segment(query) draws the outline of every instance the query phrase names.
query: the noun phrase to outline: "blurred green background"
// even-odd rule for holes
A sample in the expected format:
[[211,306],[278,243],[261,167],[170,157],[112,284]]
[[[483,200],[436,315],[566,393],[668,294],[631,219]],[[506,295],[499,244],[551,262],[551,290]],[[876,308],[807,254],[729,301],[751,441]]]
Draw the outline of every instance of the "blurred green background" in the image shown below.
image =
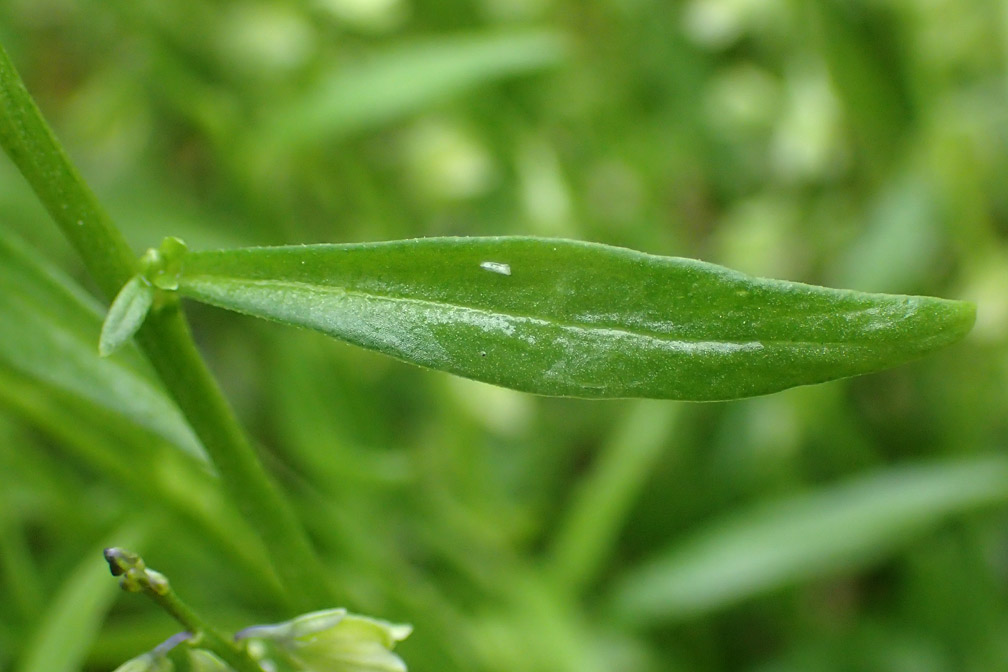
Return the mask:
[[[422,370],[311,334],[193,305],[187,307],[198,342],[257,443],[265,462],[297,506],[348,609],[415,625],[400,651],[413,671],[1008,671],[1008,201],[1008,7],[983,0],[692,0],[312,0],[294,1],[1,0],[0,39],[74,160],[138,252],[174,234],[194,247],[375,240],[433,235],[526,234],[570,237],[713,261],[755,274],[873,291],[930,294],[976,301],[979,321],[969,339],[931,358],[881,374],[732,403],[593,402],[534,397]],[[79,263],[7,158],[0,160],[0,239],[10,250],[0,283],[0,670],[110,670],[176,632],[173,623],[145,599],[121,595],[98,555],[103,545],[135,546],[206,616],[230,628],[292,618],[254,536],[191,453],[199,450],[135,353],[96,360],[101,306],[72,287],[91,287]]]

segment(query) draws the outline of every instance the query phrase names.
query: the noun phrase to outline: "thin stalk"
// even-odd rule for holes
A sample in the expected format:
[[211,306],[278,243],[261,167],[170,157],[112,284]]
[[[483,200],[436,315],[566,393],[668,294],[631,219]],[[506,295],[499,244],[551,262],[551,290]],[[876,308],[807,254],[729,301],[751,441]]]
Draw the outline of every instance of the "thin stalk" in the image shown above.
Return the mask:
[[170,589],[164,595],[150,589],[143,591],[148,595],[163,609],[185,627],[188,631],[197,635],[197,641],[201,647],[214,653],[238,672],[262,672],[261,667],[257,664],[241,649],[229,639],[207,624]]
[[118,548],[107,548],[104,553],[113,575],[122,577],[120,585],[129,592],[141,592],[149,597],[193,635],[191,640],[201,648],[212,652],[238,672],[263,672],[261,667],[253,660],[243,648],[208,624],[184,602],[179,598],[166,578],[159,573],[146,568],[142,560],[134,553]]
[[[322,606],[330,600],[331,590],[323,578],[322,567],[293,511],[264,470],[234,414],[195,347],[186,322],[178,306],[171,302],[164,308],[152,311],[136,339],[205,447],[218,472],[224,488],[246,518],[258,530],[267,547],[271,561],[294,602],[301,609]],[[80,256],[100,289],[110,300],[138,270],[138,259],[72,163],[46,123],[2,46],[0,46],[0,143]]]

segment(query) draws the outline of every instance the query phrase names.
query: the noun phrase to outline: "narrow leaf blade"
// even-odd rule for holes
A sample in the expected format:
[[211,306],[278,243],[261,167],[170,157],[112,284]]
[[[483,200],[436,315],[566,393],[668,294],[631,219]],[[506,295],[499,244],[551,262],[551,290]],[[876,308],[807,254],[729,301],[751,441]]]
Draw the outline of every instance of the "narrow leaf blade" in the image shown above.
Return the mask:
[[57,269],[45,263],[34,250],[0,231],[0,368],[8,367],[39,382],[121,415],[137,425],[151,431],[201,460],[206,460],[202,447],[178,409],[161,389],[152,370],[135,347],[128,343],[116,358],[102,359],[96,354],[94,344],[100,335],[102,306]]
[[998,455],[961,461],[899,467],[732,515],[678,544],[639,567],[631,570],[618,582],[613,598],[614,612],[626,620],[641,623],[686,618],[721,608],[773,589],[856,567],[885,555],[912,536],[923,533],[950,516],[986,505],[1003,504],[1008,498],[1008,461]]
[[136,521],[129,521],[110,535],[99,545],[82,556],[82,560],[66,578],[53,598],[47,602],[46,608],[31,638],[27,641],[18,672],[67,672],[83,669],[88,648],[94,641],[105,615],[121,591],[116,581],[110,580],[106,566],[96,560],[102,549],[116,543],[130,544],[131,548],[142,543],[149,534],[147,524]]
[[326,75],[301,97],[286,105],[276,106],[256,134],[259,143],[295,147],[341,137],[389,123],[451,96],[488,82],[533,72],[555,65],[563,58],[566,49],[560,36],[551,32],[527,31],[511,33],[463,35],[400,45],[363,62]]
[[588,397],[643,397],[700,400],[727,399],[768,393],[790,387],[875,371],[910,360],[960,339],[973,326],[974,308],[968,303],[933,298],[861,293],[751,277],[712,264],[575,241],[518,237],[434,238],[369,244],[258,248],[192,253],[184,260],[179,289],[186,296],[229,309],[308,328],[427,367],[525,391],[549,395]]

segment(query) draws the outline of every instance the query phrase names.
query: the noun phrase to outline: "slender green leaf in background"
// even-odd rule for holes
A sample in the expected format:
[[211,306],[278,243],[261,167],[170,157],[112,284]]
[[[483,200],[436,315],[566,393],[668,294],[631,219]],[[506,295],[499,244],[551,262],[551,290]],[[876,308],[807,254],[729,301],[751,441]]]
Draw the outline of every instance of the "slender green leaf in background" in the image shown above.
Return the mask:
[[[274,580],[249,529],[222,501],[210,475],[202,468],[206,460],[203,448],[173,403],[165,395],[134,345],[126,344],[111,358],[101,358],[94,346],[101,326],[101,309],[97,301],[59,271],[43,263],[36,251],[9,235],[0,236],[0,407],[8,408],[59,442],[59,455],[71,454],[109,479],[174,512],[204,534],[208,541],[225,547],[237,562],[275,591]],[[181,450],[176,461],[163,452],[155,436]],[[155,470],[136,469],[140,465],[157,465]]]
[[907,79],[905,41],[897,38],[901,27],[893,21],[895,15],[889,8],[860,6],[834,0],[825,0],[807,7],[814,18],[815,29],[810,36],[819,43],[824,61],[853,132],[859,139],[863,149],[877,165],[873,166],[876,171],[898,154],[901,141],[907,137],[915,113]]
[[[261,590],[278,597],[280,589],[251,523],[235,509],[220,490],[216,476],[207,470],[204,463],[160,440],[150,432],[127,422],[117,422],[120,416],[76,395],[7,370],[0,365],[0,410],[10,411],[33,426],[40,436],[56,444],[54,451],[33,451],[30,444],[14,444],[18,451],[34,452],[41,462],[82,465],[133,497],[128,506],[141,502],[175,516],[179,523],[228,558],[233,571],[255,577]],[[0,542],[1,557],[9,539]],[[18,591],[31,588],[20,581]]]
[[708,400],[742,397],[879,370],[920,356],[961,338],[974,324],[974,308],[971,304],[934,298],[861,293],[751,277],[712,264],[575,241],[518,237],[433,238],[370,244],[256,248],[193,253],[183,260],[179,288],[183,295],[226,308],[316,330],[427,367],[525,391],[551,395],[590,397],[644,397]]
[[9,236],[0,236],[0,335],[0,366],[6,366],[122,415],[189,453],[203,457],[203,448],[175,406],[160,389],[146,363],[132,346],[125,348],[112,359],[100,359],[96,346],[102,323],[102,311],[98,303],[57,270],[43,263],[26,247],[16,242]]
[[37,628],[25,647],[23,657],[18,668],[19,672],[68,672],[81,669],[88,649],[96,636],[106,613],[121,590],[116,582],[109,579],[108,568],[101,560],[101,549],[116,543],[130,543],[135,546],[141,544],[147,535],[148,524],[133,521],[118,529],[82,554],[80,563],[63,581],[56,595],[50,600]]
[[615,589],[616,612],[636,622],[691,617],[773,589],[861,565],[892,551],[902,542],[954,514],[1008,499],[1008,461],[1001,457],[984,457],[965,461],[898,467],[745,512],[708,528],[626,575]]
[[401,45],[354,66],[344,68],[322,79],[302,97],[272,107],[268,119],[255,131],[256,144],[296,146],[337,138],[364,129],[377,127],[477,85],[493,80],[538,70],[557,63],[564,54],[563,42],[557,34],[545,31],[521,32],[459,36]]
[[567,514],[556,532],[550,553],[551,585],[575,593],[596,578],[608,554],[618,546],[616,542],[633,504],[659,459],[672,442],[671,437],[680,406],[657,401],[636,401],[603,444],[590,472],[582,479],[574,493]]
[[[19,525],[10,501],[0,501],[0,581],[5,597],[5,606],[10,614],[17,614],[27,620],[31,619],[42,610],[43,598],[43,586],[40,572],[32,560],[28,536]],[[0,668],[4,668],[4,655],[0,652]],[[0,481],[0,485],[7,487],[7,483]],[[5,470],[10,470],[10,465],[4,465]]]

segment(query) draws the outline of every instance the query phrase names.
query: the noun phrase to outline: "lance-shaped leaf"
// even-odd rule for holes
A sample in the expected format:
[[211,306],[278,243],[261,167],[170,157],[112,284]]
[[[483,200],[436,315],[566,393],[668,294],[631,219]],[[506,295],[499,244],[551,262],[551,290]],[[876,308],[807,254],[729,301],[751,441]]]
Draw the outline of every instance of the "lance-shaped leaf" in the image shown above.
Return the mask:
[[178,291],[197,300],[289,324],[310,328],[420,365],[516,389],[543,394],[586,397],[643,397],[708,400],[742,397],[879,370],[913,359],[961,338],[973,325],[975,308],[970,304],[933,298],[860,293],[752,277],[701,261],[650,255],[626,249],[573,241],[519,237],[433,238],[380,243],[243,249],[193,253],[183,258]]

